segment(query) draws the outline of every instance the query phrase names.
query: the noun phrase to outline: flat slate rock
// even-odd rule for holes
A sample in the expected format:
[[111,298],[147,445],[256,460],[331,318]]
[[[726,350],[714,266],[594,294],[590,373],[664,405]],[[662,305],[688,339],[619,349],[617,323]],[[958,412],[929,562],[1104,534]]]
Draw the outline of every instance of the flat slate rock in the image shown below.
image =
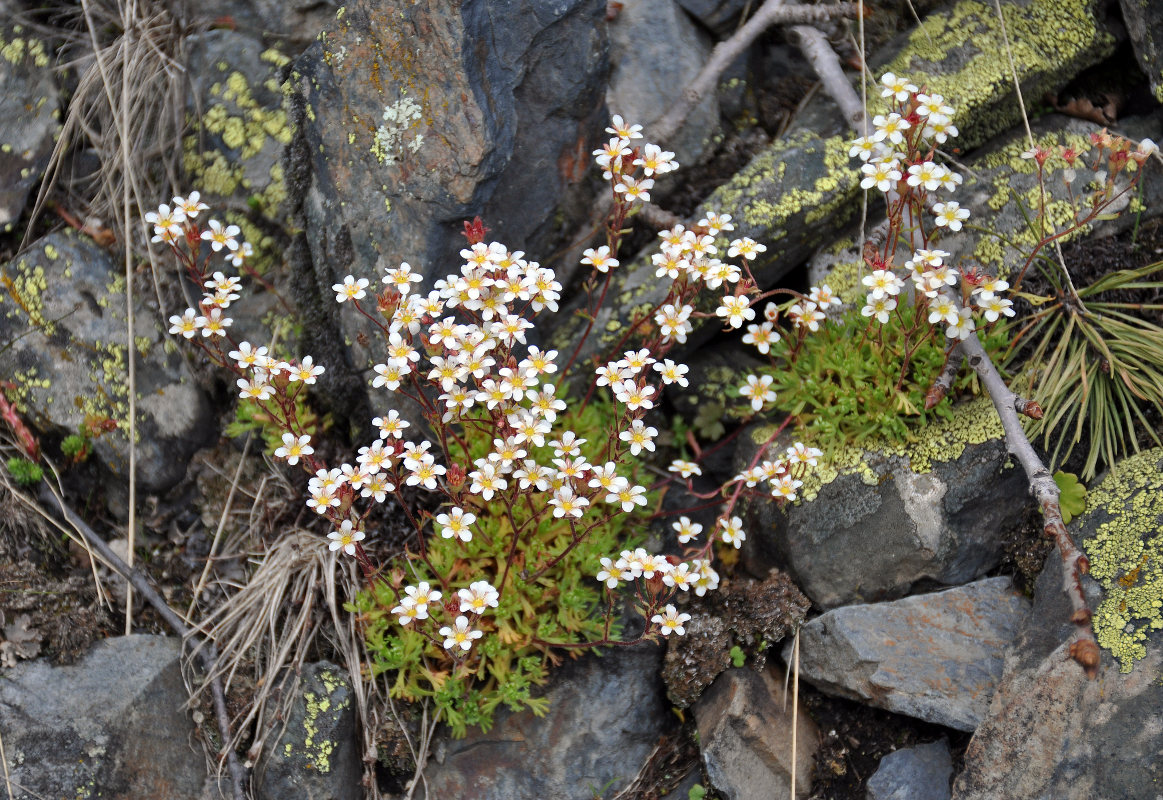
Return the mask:
[[527,711],[515,714],[501,709],[497,714],[494,726],[487,733],[471,729],[467,738],[446,740],[435,745],[436,759],[430,760],[425,770],[429,800],[466,797],[475,800],[591,800],[597,794],[614,794],[634,778],[663,733],[672,727],[675,721],[658,676],[662,658],[661,647],[645,644],[629,648],[614,648],[601,657],[587,655],[554,671],[547,697],[550,711],[542,718]]
[[[1027,601],[1012,589],[1009,577],[987,579],[938,593],[915,595],[895,602],[840,607],[815,618],[801,629],[800,675],[822,691],[959,730],[974,731],[984,717],[1002,672],[1004,654],[1029,610]],[[790,644],[783,649],[785,662],[790,656]]]
[[195,726],[183,708],[188,698],[179,663],[180,640],[143,634],[102,640],[77,665],[54,667],[44,660],[28,661],[4,672],[0,682],[0,728],[3,732],[8,781],[26,791],[17,798],[63,798],[111,797],[192,800],[211,797],[204,754],[196,741]]
[[953,772],[953,763],[947,740],[942,740],[895,751],[882,758],[877,770],[867,782],[867,800],[950,800],[950,783]]

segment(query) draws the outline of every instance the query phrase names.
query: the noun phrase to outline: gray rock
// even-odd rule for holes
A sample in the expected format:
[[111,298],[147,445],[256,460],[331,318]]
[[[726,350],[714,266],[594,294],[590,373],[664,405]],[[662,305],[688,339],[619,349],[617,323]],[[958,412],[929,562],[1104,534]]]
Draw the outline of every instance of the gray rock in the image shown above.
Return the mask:
[[[768,288],[801,264],[859,213],[859,169],[847,153],[851,133],[820,136],[815,124],[794,129],[757,156],[731,180],[717,188],[690,219],[697,220],[708,210],[731,214],[736,228],[729,237],[749,236],[769,248],[749,265],[762,288]],[[964,0],[933,14],[889,53],[878,54],[878,73],[892,71],[943,95],[957,110],[953,120],[962,133],[956,146],[971,150],[1020,120],[1008,60],[996,56],[1004,50],[1001,27],[991,6]],[[1071,77],[1111,52],[1115,41],[1096,14],[1097,0],[1083,0],[1067,21],[1057,0],[1024,0],[1010,4],[1009,30],[1022,26],[1022,47],[1015,49],[1016,68],[1025,97],[1040,97],[1063,86]],[[655,279],[648,250],[614,272],[605,306],[599,311],[594,329],[601,334],[590,336],[580,357],[584,360],[610,349],[624,334],[633,309],[662,303],[670,285]],[[587,321],[565,315],[552,340],[560,351],[576,341]],[[719,326],[698,322],[687,349],[697,347]],[[716,301],[707,292],[698,311],[712,310]],[[874,97],[870,100],[870,112],[879,114]],[[1062,24],[1046,25],[1045,19],[1056,19]],[[725,253],[728,236],[718,243]],[[632,336],[627,346],[638,343]]]
[[[829,454],[798,503],[780,507],[774,500],[759,496],[748,502],[745,520],[749,537],[743,548],[744,563],[753,574],[764,574],[772,565],[788,569],[802,590],[817,605],[826,609],[857,602],[872,602],[902,596],[919,580],[930,579],[950,586],[974,580],[996,565],[1001,555],[1002,529],[1029,504],[1027,484],[1019,469],[1007,466],[1008,456],[997,416],[985,398],[955,408],[953,420],[932,421],[921,434],[921,440],[894,453],[856,448],[851,452]],[[763,427],[740,437],[735,464],[748,464],[756,448],[770,436]]]
[[241,227],[244,239],[256,249],[252,264],[261,270],[273,264],[281,264],[290,225],[284,205],[286,194],[282,157],[292,132],[283,103],[282,80],[290,59],[275,48],[266,49],[255,36],[219,28],[189,37],[188,69],[192,79],[186,107],[192,123],[183,141],[183,163],[191,189],[199,189],[213,216]]
[[200,18],[211,23],[229,19],[234,29],[251,35],[272,37],[287,44],[293,50],[300,51],[314,39],[327,22],[333,20],[342,3],[333,0],[201,0],[194,9]]
[[349,675],[342,669],[328,662],[318,662],[303,667],[299,688],[282,734],[268,749],[255,772],[256,800],[284,800],[288,798],[308,798],[312,800],[359,800],[363,797],[362,770],[356,724],[354,701]]
[[[609,26],[611,71],[606,99],[610,112],[622,115],[626,121],[643,125],[645,140],[650,141],[651,124],[662,118],[679,99],[684,88],[692,83],[708,59],[712,48],[709,38],[697,29],[674,0],[628,0]],[[694,108],[675,140],[666,143],[665,149],[673,151],[680,166],[693,166],[719,131],[720,125],[718,101],[715,93],[709,94]],[[661,197],[673,181],[659,181],[655,185]]]
[[57,88],[52,69],[53,54],[47,43],[34,36],[20,25],[0,29],[0,231],[9,232],[21,215],[31,189],[39,183],[60,130]]
[[803,711],[794,720],[790,701],[785,705],[783,695],[783,677],[776,669],[755,670],[742,668],[728,670],[719,676],[695,705],[700,747],[707,774],[716,791],[726,800],[766,800],[790,797],[791,791],[792,726],[796,728],[796,797],[806,797],[810,788],[813,758],[819,743],[818,731]]
[[739,16],[749,4],[748,0],[677,0],[678,4],[689,14],[705,26],[720,35],[730,34],[734,29]]
[[10,396],[25,419],[39,430],[76,434],[86,419],[111,421],[117,427],[93,440],[93,452],[112,473],[123,479],[128,473],[128,357],[134,358],[137,396],[137,483],[144,492],[162,492],[182,479],[189,457],[214,431],[209,406],[178,353],[168,348],[155,311],[135,302],[135,347],[127,348],[123,273],[106,252],[87,238],[68,230],[49,235],[2,268],[13,283],[0,299],[0,373],[16,385]]
[[472,798],[476,800],[539,800],[552,797],[562,800],[590,800],[597,793],[613,794],[631,781],[673,719],[657,676],[662,657],[661,649],[650,644],[631,648],[614,648],[600,658],[590,654],[555,671],[547,697],[550,709],[544,717],[498,710],[494,726],[487,734],[473,729],[466,738],[436,744],[437,759],[426,766],[428,798]]
[[[959,730],[973,731],[982,721],[1002,671],[1003,657],[1029,609],[1028,602],[1011,588],[1010,578],[993,578],[937,593],[912,596],[895,602],[843,607],[827,612],[802,628],[800,668],[802,677],[826,692]],[[785,646],[784,657],[787,661],[791,651]]]
[[1061,557],[1058,549],[1051,553],[1035,588],[1033,610],[1005,661],[1005,670],[986,717],[967,748],[964,769],[955,782],[953,796],[958,800],[1134,800],[1157,797],[1163,776],[1163,688],[1158,679],[1163,666],[1163,635],[1159,629],[1160,609],[1155,605],[1163,587],[1159,575],[1160,519],[1163,514],[1163,449],[1155,448],[1122,461],[1088,494],[1088,511],[1071,525],[1071,532],[1091,560],[1091,573],[1098,581],[1083,580],[1089,607],[1095,609],[1094,626],[1102,651],[1098,676],[1090,681],[1068,653],[1074,626],[1069,620],[1071,609],[1063,590]]
[[[602,0],[436,2],[352,2],[293,65],[289,106],[296,133],[285,160],[288,193],[297,230],[289,257],[306,337],[303,346],[329,368],[319,388],[336,413],[355,419],[370,418],[365,377],[371,357],[382,348],[380,331],[356,314],[339,315],[331,286],[349,273],[376,280],[385,268],[407,261],[431,282],[459,267],[463,222],[479,214],[490,229],[489,237],[536,256],[589,211],[583,185],[607,120],[603,95],[609,60]],[[353,355],[342,345],[345,340],[357,344]]]
[[867,800],[949,800],[953,765],[947,740],[942,740],[895,751],[882,758],[877,770],[869,780],[867,786]]
[[1157,5],[1145,0],[1118,0],[1125,21],[1137,62],[1147,77],[1155,99],[1163,104],[1163,18]]
[[53,667],[43,660],[25,662],[5,672],[0,684],[0,727],[3,731],[8,785],[22,788],[17,797],[145,797],[190,800],[201,797],[207,779],[206,758],[196,742],[195,726],[183,709],[187,696],[179,662],[181,643],[175,638],[137,635],[102,640],[77,665]]

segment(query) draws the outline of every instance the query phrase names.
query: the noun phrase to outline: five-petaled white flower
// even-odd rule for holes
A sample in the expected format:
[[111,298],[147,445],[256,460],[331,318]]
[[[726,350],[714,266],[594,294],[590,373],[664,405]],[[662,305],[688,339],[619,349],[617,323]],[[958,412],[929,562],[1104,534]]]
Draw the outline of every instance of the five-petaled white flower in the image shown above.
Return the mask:
[[355,529],[351,520],[344,520],[339,530],[333,531],[328,534],[329,544],[329,550],[333,552],[341,549],[348,555],[355,556],[357,543],[364,539],[366,534],[361,530]]
[[659,631],[663,636],[667,636],[673,633],[680,636],[685,634],[684,624],[691,619],[691,615],[684,613],[679,613],[673,605],[667,604],[661,614],[655,614],[652,618],[652,623],[660,625]]
[[470,628],[468,618],[462,615],[456,618],[453,626],[445,626],[440,628],[439,633],[444,639],[444,648],[451,651],[459,647],[463,652],[471,649],[473,641],[479,638],[483,635],[481,631]]
[[746,377],[747,383],[739,388],[740,395],[749,398],[752,409],[756,411],[761,410],[766,403],[773,402],[777,399],[776,392],[770,388],[774,380],[772,376],[768,375],[757,376],[752,374]]

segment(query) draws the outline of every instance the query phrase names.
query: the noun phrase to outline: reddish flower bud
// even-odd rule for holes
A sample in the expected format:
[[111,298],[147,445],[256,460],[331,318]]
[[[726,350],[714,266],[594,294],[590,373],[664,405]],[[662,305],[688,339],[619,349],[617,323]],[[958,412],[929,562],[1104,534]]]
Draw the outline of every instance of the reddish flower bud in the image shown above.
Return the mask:
[[471,222],[465,221],[463,224],[464,227],[463,234],[470,245],[477,244],[483,242],[485,234],[489,229],[485,227],[479,214]]

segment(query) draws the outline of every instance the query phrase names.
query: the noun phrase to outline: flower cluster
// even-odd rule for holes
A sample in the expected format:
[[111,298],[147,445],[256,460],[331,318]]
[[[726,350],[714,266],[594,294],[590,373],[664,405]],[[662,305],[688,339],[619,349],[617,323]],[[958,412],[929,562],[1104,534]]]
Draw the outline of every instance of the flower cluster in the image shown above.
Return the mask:
[[[650,509],[654,488],[639,482],[637,459],[655,451],[658,432],[648,419],[668,385],[688,386],[688,367],[666,356],[703,317],[736,329],[755,319],[758,289],[747,265],[767,249],[751,238],[719,239],[734,229],[730,216],[708,213],[693,226],[664,230],[654,264],[657,276],[671,282],[666,299],[641,318],[656,323],[642,342],[618,355],[593,360],[590,392],[579,405],[567,396],[564,380],[585,339],[568,360],[538,346],[536,319],[558,310],[562,287],[553,271],[496,241],[487,242],[482,222],[467,223],[459,268],[422,291],[423,276],[404,261],[378,278],[347,275],[333,285],[336,302],[364,317],[381,335],[370,384],[403,400],[370,421],[376,436],[351,463],[325,464],[300,413],[300,393],[325,372],[312,358],[282,359],[262,346],[232,340],[224,312],[238,296],[239,280],[208,267],[217,253],[242,264],[251,250],[238,240],[238,229],[212,220],[204,230],[194,221],[205,208],[195,193],[149,215],[156,241],[170,246],[206,294],[199,308],[171,318],[171,332],[197,343],[215,363],[234,371],[241,399],[259,405],[278,432],[272,455],[308,473],[306,505],[327,523],[330,550],[352,556],[396,623],[402,651],[427,660],[441,653],[456,675],[482,675],[500,640],[546,652],[552,647],[597,646],[612,641],[614,589],[631,589],[647,624],[641,637],[682,635],[689,617],[673,604],[687,591],[700,596],[720,583],[712,563],[714,542],[738,548],[746,538],[742,520],[732,512],[740,496],[765,480],[776,498],[790,502],[819,452],[797,443],[782,459],[757,462],[715,492],[727,498],[712,536],[698,542],[702,527],[684,516],[673,527],[684,554],[660,556],[639,547],[605,548],[587,556],[589,592],[606,591],[605,635],[596,641],[575,641],[566,610],[532,625],[513,620],[527,604],[522,591],[537,592],[604,530],[626,530],[627,520]],[[614,205],[604,245],[586,250],[581,262],[591,267],[590,287],[619,267],[618,248],[624,221],[637,204],[648,202],[655,178],[678,167],[671,154],[652,144],[637,146],[641,128],[613,117],[610,141],[594,155],[610,185]],[[415,546],[401,565],[381,570],[365,549],[375,506],[396,503],[416,530]],[[789,312],[799,325],[814,330],[836,299],[825,285]],[[772,314],[748,328],[747,340],[760,346],[778,339]],[[668,480],[685,483],[702,472],[696,460],[675,459]],[[593,612],[585,592],[563,589],[561,603],[581,604],[583,619]],[[706,289],[721,298],[714,313],[696,311],[696,296]],[[769,398],[768,388],[758,378],[748,389],[758,411]],[[575,425],[599,404],[605,416],[599,424]],[[600,387],[609,398],[590,400]]]
[[[952,122],[954,111],[940,95],[923,93],[906,80],[889,73],[882,76],[882,96],[892,104],[892,112],[874,117],[874,133],[851,142],[850,157],[861,159],[862,187],[886,193],[890,219],[901,216],[906,208],[915,213],[918,229],[912,238],[927,245],[916,249],[904,266],[904,278],[893,265],[890,253],[868,260],[872,271],[861,280],[868,291],[861,314],[886,325],[911,280],[913,301],[926,305],[928,325],[944,325],[947,338],[954,342],[967,338],[976,328],[974,309],[990,323],[1013,315],[1012,302],[1000,295],[1009,285],[1003,280],[974,271],[963,276],[971,291],[964,297],[955,293],[963,278],[959,270],[947,263],[950,253],[927,246],[930,237],[940,229],[960,231],[971,213],[954,200],[939,199],[939,192],[952,193],[963,183],[961,174],[935,161],[936,148],[959,134]],[[932,223],[927,227],[923,221],[926,210],[932,214]]]

